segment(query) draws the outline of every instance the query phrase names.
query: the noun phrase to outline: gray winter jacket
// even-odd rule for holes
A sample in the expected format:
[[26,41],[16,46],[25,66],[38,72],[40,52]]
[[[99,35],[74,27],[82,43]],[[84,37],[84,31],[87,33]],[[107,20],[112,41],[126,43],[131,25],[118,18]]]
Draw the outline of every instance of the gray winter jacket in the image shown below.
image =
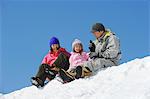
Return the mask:
[[101,69],[104,68],[113,66],[117,66],[119,63],[120,58],[121,60],[121,56],[120,45],[119,40],[115,35],[115,34],[110,31],[106,31],[104,35],[94,41],[94,43],[96,46],[95,52],[91,52],[90,54],[93,54],[97,56],[96,58],[92,58],[91,60],[84,63],[84,67],[88,67],[91,71],[96,72],[96,71]]

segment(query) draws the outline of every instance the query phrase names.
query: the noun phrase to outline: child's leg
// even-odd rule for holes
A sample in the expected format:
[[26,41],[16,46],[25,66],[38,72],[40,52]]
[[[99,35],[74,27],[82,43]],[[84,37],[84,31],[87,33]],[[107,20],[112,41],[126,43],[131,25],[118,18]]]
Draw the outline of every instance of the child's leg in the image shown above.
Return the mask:
[[58,57],[54,63],[53,65],[57,67],[62,69],[67,70],[69,69],[69,59],[65,54],[61,53],[60,53]]
[[49,66],[50,67],[49,65],[45,64],[41,64],[38,71],[36,75],[36,77],[40,78],[43,82],[45,81],[46,77],[47,76],[45,72],[47,67]]
[[[31,78],[33,82],[34,81],[36,80],[41,87],[45,86],[44,85],[44,83],[47,77],[48,78],[51,80],[54,79],[56,75],[58,72],[51,70],[51,67],[50,66],[46,64],[41,64],[43,65],[40,65],[38,72],[36,76],[37,77],[33,77]],[[32,82],[32,84],[33,84],[33,83]]]

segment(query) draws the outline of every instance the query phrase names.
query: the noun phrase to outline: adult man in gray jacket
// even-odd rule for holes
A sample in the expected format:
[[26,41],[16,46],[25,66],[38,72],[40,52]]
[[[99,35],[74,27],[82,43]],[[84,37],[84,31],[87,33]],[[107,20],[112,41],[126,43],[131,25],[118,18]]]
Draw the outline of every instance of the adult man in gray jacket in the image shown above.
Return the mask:
[[85,61],[84,67],[87,67],[94,73],[99,70],[103,68],[114,66],[117,66],[119,63],[119,61],[121,57],[120,45],[119,40],[114,33],[113,34],[110,30],[106,30],[103,24],[99,23],[97,23],[92,26],[92,31],[91,31],[94,35],[96,39],[96,40],[92,42],[91,40],[89,46],[90,52],[90,56],[91,60],[86,62]]

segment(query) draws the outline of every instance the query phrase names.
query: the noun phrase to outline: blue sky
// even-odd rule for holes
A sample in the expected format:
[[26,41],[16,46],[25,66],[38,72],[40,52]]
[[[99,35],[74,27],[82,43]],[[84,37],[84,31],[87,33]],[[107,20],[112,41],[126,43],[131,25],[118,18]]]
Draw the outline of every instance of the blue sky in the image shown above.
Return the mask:
[[103,23],[106,27],[111,29],[120,38],[122,54],[122,58],[121,63],[123,63],[136,58],[150,55],[150,25],[149,27],[150,19],[150,2],[147,0],[112,0],[106,0],[101,1],[95,0],[83,0],[79,1],[71,0],[73,1],[65,0],[62,1],[58,0],[54,1],[42,0],[7,0],[1,0],[0,5],[0,53],[0,93],[8,93],[13,91],[30,85],[30,77],[35,75],[37,71],[42,59],[47,53],[49,49],[48,42],[51,37],[54,36],[58,37],[60,41],[62,47],[64,47],[69,51],[71,51],[71,42],[76,38],[80,39],[83,43],[85,51],[88,51],[88,44],[90,39],[94,40],[94,36],[90,32],[91,27],[95,22],[99,22]]

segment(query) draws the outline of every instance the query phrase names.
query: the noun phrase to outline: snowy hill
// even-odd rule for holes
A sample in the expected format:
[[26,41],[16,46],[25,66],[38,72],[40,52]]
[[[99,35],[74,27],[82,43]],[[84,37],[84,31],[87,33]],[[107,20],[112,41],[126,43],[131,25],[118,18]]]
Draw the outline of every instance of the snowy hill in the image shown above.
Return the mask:
[[0,96],[0,99],[150,99],[150,56],[142,59],[136,59],[130,62],[126,63],[123,64],[119,66],[115,66],[102,71],[98,72],[98,74],[90,78],[76,80],[70,83],[64,84],[62,84],[56,80],[54,80],[49,83],[42,89],[38,89],[34,86],[24,88],[20,90],[13,92],[9,94],[3,95]]

